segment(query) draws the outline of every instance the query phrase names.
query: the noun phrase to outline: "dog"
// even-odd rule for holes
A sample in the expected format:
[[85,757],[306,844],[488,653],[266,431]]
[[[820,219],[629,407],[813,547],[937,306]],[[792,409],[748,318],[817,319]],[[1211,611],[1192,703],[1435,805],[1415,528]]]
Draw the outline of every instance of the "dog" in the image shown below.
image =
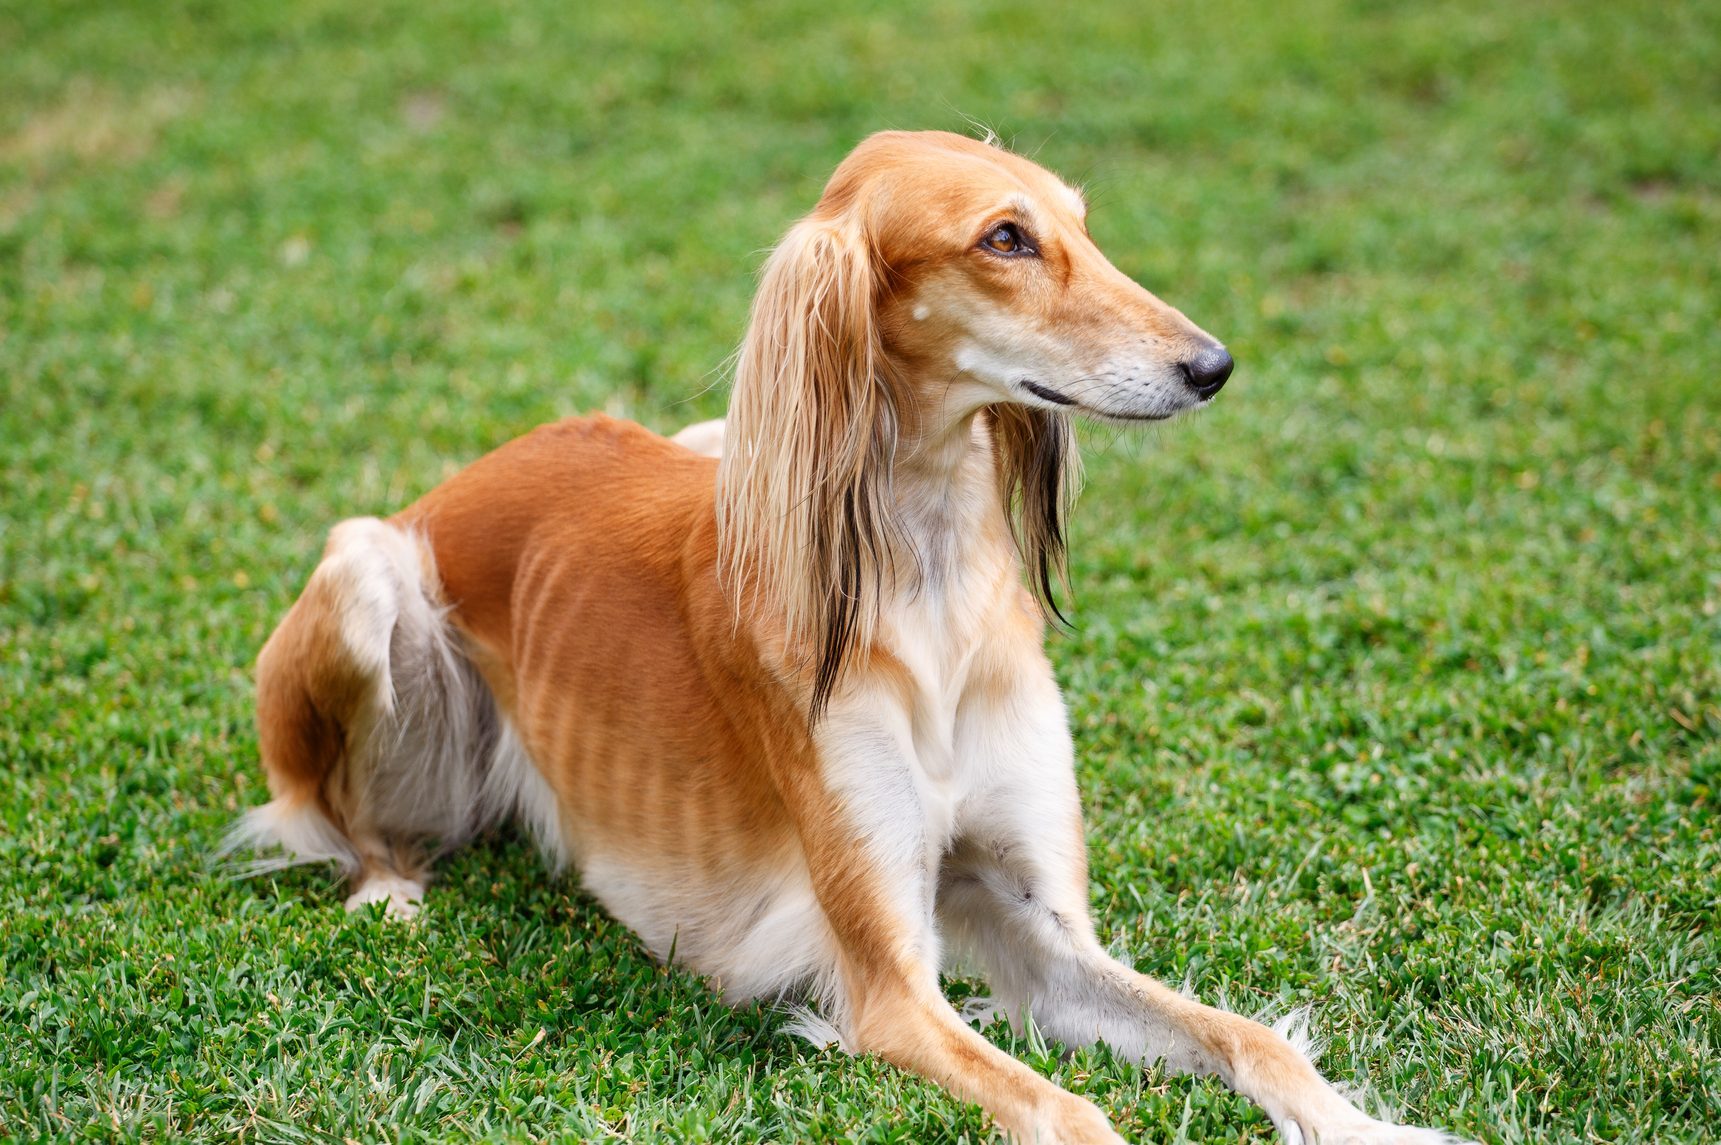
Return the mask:
[[1164,420],[1211,402],[1234,368],[1222,344],[1113,267],[1088,235],[1083,196],[1046,170],[993,144],[950,134],[885,132],[862,141],[767,260],[737,360],[729,415],[670,440],[602,415],[543,426],[485,456],[391,518],[340,522],[304,590],[261,651],[256,670],[259,747],[272,799],[239,822],[227,845],[285,852],[280,862],[334,860],[354,882],[348,903],[413,914],[435,858],[503,820],[517,820],[655,955],[704,974],[730,1001],[801,998],[806,1029],[924,1076],[980,1106],[1018,1142],[1118,1142],[1104,1114],[983,1039],[942,996],[939,969],[957,958],[986,976],[997,1010],[1071,1046],[1103,1041],[1125,1057],[1218,1076],[1263,1107],[1286,1141],[1429,1145],[1445,1135],[1376,1121],[1335,1090],[1283,1032],[1202,1004],[1117,962],[1097,942],[1067,713],[1042,644],[1065,563],[1065,506],[1077,461],[1072,416],[1128,425]]

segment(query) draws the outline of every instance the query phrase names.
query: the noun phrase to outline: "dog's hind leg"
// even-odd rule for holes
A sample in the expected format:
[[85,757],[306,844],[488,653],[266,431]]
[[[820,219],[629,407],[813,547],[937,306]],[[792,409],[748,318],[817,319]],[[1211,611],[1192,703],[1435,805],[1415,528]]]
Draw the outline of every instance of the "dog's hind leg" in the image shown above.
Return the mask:
[[334,861],[355,884],[348,909],[383,900],[391,914],[411,916],[423,893],[432,857],[468,839],[489,818],[482,790],[498,730],[493,700],[446,619],[429,551],[415,535],[373,517],[338,524],[308,585],[261,652],[257,666],[259,746],[273,800],[247,814],[233,829],[224,850],[280,848],[284,855],[258,859],[252,871],[301,862]]

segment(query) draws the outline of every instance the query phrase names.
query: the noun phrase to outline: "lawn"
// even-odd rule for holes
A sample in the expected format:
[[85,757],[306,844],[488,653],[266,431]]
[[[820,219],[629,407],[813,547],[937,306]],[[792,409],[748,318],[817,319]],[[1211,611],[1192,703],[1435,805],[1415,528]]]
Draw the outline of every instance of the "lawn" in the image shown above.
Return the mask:
[[[1721,1139],[1721,257],[1721,6],[1711,3],[1204,2],[910,6],[473,3],[0,2],[0,1138],[271,1139],[986,1140],[984,1117],[929,1084],[793,1040],[770,1008],[725,1009],[697,979],[658,967],[570,881],[550,880],[520,837],[500,835],[449,862],[415,926],[347,914],[326,871],[234,881],[208,863],[226,823],[264,795],[250,715],[249,665],[340,517],[388,511],[538,421],[599,408],[666,430],[719,412],[760,253],[814,200],[829,169],[867,131],[983,123],[1090,191],[1093,233],[1118,264],[1231,345],[1240,368],[1213,409],[1154,434],[1087,433],[1088,485],[1075,515],[1073,629],[1050,644],[1073,714],[1103,937],[1142,968],[1250,1013],[1313,1004],[1328,1072],[1410,1117],[1491,1141],[1703,1142]],[[1025,1038],[1013,1048],[1146,1141],[1267,1141],[1271,1125],[1221,1086]]]

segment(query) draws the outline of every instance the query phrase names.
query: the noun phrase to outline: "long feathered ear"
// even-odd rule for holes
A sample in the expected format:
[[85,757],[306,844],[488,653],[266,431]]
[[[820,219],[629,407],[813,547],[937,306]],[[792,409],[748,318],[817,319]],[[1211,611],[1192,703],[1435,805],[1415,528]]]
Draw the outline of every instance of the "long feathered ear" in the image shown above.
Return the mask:
[[1055,598],[1054,586],[1068,590],[1064,520],[1068,506],[1080,481],[1080,460],[1073,427],[1067,415],[1018,405],[999,404],[988,408],[1002,501],[1010,510],[1010,522],[1017,549],[1029,573],[1030,585],[1048,620],[1066,623]]
[[810,717],[817,720],[849,662],[872,638],[882,592],[894,572],[897,534],[890,513],[891,469],[898,431],[894,393],[874,314],[881,281],[876,254],[855,224],[809,217],[793,228],[767,261],[738,360],[718,481],[719,565],[737,607],[765,608],[784,618],[791,647],[807,647],[814,670]]

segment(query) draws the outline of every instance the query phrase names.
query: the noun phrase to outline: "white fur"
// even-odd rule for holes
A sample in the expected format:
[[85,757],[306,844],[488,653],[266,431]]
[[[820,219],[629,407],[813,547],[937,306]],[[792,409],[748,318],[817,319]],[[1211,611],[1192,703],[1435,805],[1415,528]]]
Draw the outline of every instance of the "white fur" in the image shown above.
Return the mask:
[[727,876],[693,867],[645,869],[623,857],[596,852],[581,855],[579,865],[583,886],[636,935],[659,960],[696,967],[733,1003],[759,998],[805,997],[835,1014],[845,1011],[835,978],[836,941],[815,897],[803,863],[785,863],[774,871],[749,879]]
[[725,419],[714,419],[708,421],[691,424],[674,435],[669,439],[696,453],[715,458],[721,457],[725,432]]
[[348,876],[359,871],[360,860],[350,841],[315,804],[278,799],[247,811],[230,829],[214,855],[219,861],[241,852],[253,852],[254,857],[236,867],[238,873],[248,876],[279,870],[298,863],[333,862]]
[[784,1032],[803,1038],[818,1049],[833,1048],[845,1053],[854,1053],[852,1045],[846,1041],[837,1025],[809,1005],[790,1005],[785,1008],[788,1018],[783,1027]]
[[814,736],[826,782],[844,809],[849,828],[863,841],[869,864],[892,899],[888,905],[905,924],[917,962],[934,970],[940,962],[938,935],[934,919],[937,863],[953,827],[953,795],[947,778],[929,772],[915,748],[910,721],[866,693],[850,691],[830,711]]
[[351,913],[375,902],[386,902],[385,913],[390,917],[409,920],[417,916],[425,890],[423,881],[390,874],[379,874],[366,877],[344,903],[345,909]]

